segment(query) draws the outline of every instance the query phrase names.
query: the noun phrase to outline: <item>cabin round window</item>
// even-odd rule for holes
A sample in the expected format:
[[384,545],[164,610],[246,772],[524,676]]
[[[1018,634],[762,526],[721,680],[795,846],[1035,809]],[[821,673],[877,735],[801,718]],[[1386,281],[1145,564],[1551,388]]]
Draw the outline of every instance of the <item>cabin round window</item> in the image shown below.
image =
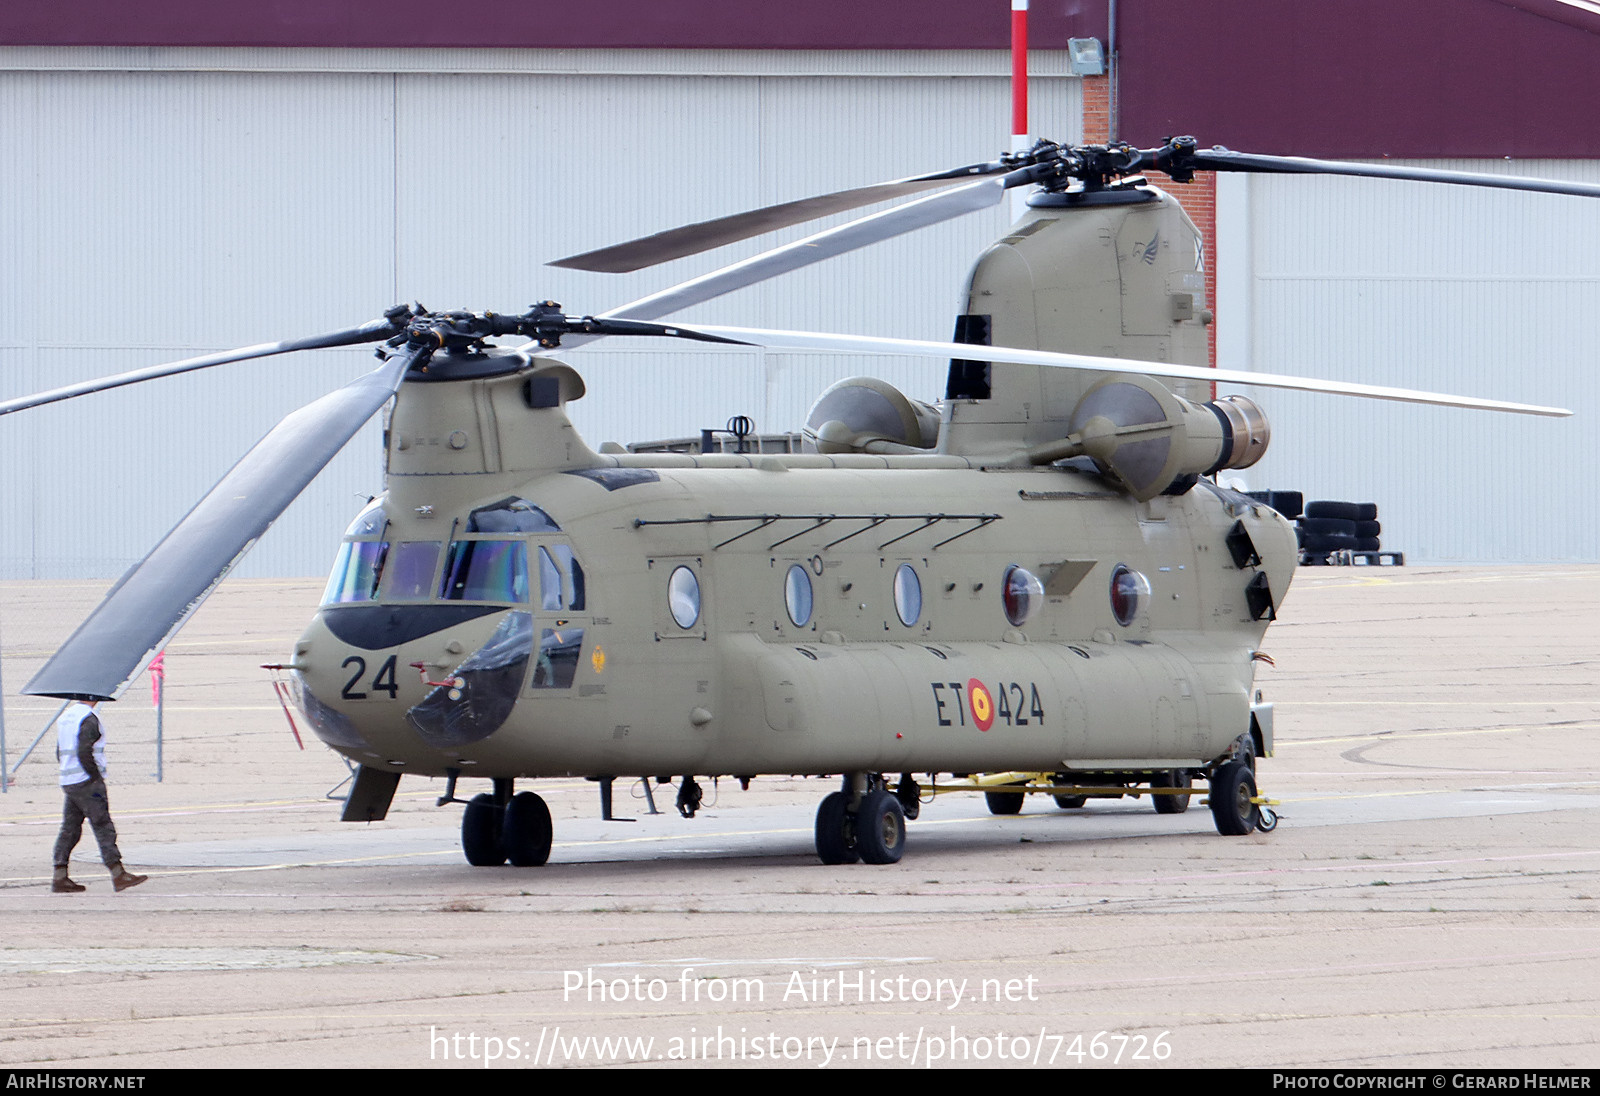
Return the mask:
[[922,605],[922,595],[919,577],[915,569],[909,564],[901,564],[896,572],[893,591],[896,610],[901,623],[908,627],[915,625],[920,617]]
[[668,598],[671,615],[680,628],[689,629],[697,622],[701,609],[701,598],[699,582],[694,572],[688,566],[678,566],[671,574],[668,584]]
[[785,581],[785,602],[789,618],[796,627],[803,627],[810,622],[813,609],[813,591],[810,577],[805,568],[797,564],[789,567]]
[[1119,624],[1125,627],[1131,625],[1149,603],[1151,592],[1149,581],[1143,574],[1119,563],[1113,572],[1110,587],[1110,600],[1114,615]]
[[1004,610],[1007,620],[1014,626],[1019,627],[1036,615],[1044,600],[1043,584],[1035,575],[1019,565],[1012,565],[1005,571],[1002,592]]

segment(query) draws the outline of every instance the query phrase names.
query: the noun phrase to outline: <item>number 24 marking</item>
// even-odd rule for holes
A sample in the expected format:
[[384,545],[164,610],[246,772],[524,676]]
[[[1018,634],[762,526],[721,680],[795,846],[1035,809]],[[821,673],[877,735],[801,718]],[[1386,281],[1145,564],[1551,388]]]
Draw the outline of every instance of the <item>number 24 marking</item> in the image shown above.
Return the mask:
[[[373,692],[386,692],[390,699],[395,699],[398,692],[398,685],[395,677],[397,656],[391,655],[379,668],[372,681],[371,688]],[[355,690],[366,671],[366,660],[359,656],[350,656],[341,664],[343,668],[356,667],[354,672],[346,683],[341,693],[342,698],[348,700],[359,700],[368,699],[369,693]]]

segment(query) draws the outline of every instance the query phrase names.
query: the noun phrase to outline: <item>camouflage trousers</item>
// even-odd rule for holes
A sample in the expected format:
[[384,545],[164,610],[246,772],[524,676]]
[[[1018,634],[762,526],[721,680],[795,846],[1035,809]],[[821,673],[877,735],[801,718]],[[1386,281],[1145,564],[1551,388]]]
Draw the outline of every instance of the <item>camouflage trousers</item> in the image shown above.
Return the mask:
[[103,862],[108,868],[121,863],[122,858],[116,843],[116,832],[110,816],[106,788],[102,780],[91,779],[77,784],[62,787],[65,797],[62,827],[54,849],[53,864],[58,867],[65,867],[80,838],[84,819],[89,821],[100,849]]

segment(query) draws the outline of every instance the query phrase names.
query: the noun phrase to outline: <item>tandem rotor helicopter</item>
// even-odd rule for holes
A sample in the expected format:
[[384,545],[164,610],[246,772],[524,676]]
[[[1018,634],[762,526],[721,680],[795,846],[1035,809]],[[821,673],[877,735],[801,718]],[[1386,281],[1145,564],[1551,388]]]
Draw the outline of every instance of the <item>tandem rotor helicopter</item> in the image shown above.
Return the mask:
[[[1256,463],[1271,437],[1265,413],[1244,396],[1211,397],[1212,384],[1276,387],[1535,415],[1567,415],[1556,408],[1205,367],[1207,310],[1199,233],[1175,201],[1141,174],[1155,169],[1184,184],[1199,170],[1345,174],[1600,196],[1600,186],[1239,153],[1176,138],[1156,147],[1040,143],[997,160],[695,224],[558,263],[593,270],[633,270],[846,209],[933,192],[599,315],[570,315],[549,301],[516,315],[399,307],[354,328],[172,363],[0,404],[0,414],[195,369],[311,348],[376,343],[375,371],[297,411],[273,429],[108,596],[25,688],[30,695],[114,699],[279,514],[369,418],[394,401],[385,433],[386,485],[343,536],[321,606],[285,663],[299,708],[322,741],[359,766],[343,818],[383,819],[403,774],[446,778],[450,803],[461,780],[490,782],[465,805],[461,843],[471,864],[543,865],[553,844],[548,807],[516,780],[579,776],[599,780],[606,810],[614,778],[676,781],[679,812],[694,815],[704,778],[799,774],[840,778],[816,812],[816,851],[825,864],[898,862],[930,778],[973,778],[997,813],[1012,813],[1028,790],[1049,792],[1064,809],[1135,788],[1172,814],[1204,779],[1217,830],[1235,836],[1273,825],[1255,785],[1255,758],[1272,754],[1272,708],[1254,692],[1259,646],[1297,567],[1294,531],[1275,511],[1216,483],[1215,473]],[[627,335],[949,359],[943,399],[925,403],[869,377],[834,384],[812,406],[800,452],[741,435],[736,451],[593,450],[573,430],[565,406],[586,393],[580,373],[551,355],[598,338]],[[1027,212],[976,260],[951,344],[653,322],[746,285],[998,202],[1015,187],[1031,187]]]

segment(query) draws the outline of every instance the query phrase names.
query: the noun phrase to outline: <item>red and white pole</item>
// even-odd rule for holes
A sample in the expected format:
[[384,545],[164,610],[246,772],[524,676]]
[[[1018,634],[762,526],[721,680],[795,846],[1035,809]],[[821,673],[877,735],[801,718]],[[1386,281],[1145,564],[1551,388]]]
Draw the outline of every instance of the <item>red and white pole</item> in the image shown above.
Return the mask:
[[[1011,0],[1012,114],[1011,150],[1015,152],[1025,151],[1030,145],[1028,118],[1028,32],[1027,28],[1029,0]],[[1026,188],[1014,188],[1011,195],[1011,210],[1014,222],[1026,212]]]

